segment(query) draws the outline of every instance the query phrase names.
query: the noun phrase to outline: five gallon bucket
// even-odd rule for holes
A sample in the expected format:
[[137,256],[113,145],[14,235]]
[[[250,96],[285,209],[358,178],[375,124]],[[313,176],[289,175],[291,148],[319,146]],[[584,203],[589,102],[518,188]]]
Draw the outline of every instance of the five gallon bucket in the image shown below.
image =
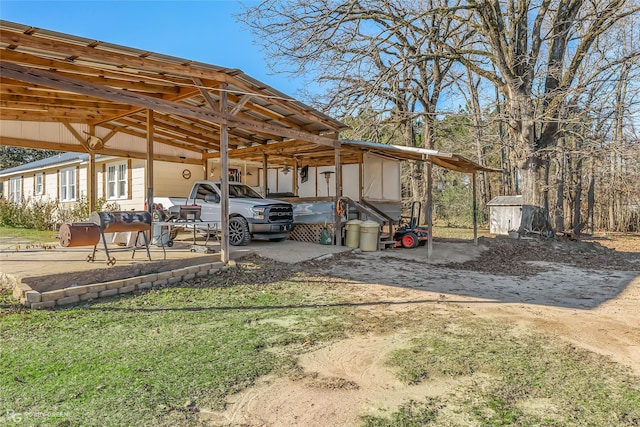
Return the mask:
[[379,239],[378,235],[380,226],[378,222],[369,220],[368,220],[361,223],[359,233],[360,233],[359,240],[359,246],[362,251],[378,251]]

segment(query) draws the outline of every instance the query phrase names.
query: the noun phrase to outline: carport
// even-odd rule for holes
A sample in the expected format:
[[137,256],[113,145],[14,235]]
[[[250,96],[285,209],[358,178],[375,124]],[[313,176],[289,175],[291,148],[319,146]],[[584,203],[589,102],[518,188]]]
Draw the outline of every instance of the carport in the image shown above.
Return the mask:
[[[87,178],[91,211],[96,198],[95,154],[146,159],[145,185],[149,210],[153,193],[153,160],[202,165],[204,177],[208,176],[207,159],[220,158],[220,170],[227,170],[229,157],[262,162],[265,184],[268,164],[282,165],[292,160],[295,168],[302,160],[309,165],[339,165],[362,162],[363,153],[369,152],[395,159],[423,161],[472,175],[475,190],[475,172],[492,170],[457,155],[429,150],[355,141],[339,141],[339,132],[348,128],[344,124],[250,77],[239,70],[220,67],[0,20],[0,94],[0,144],[19,147],[88,153],[90,157]],[[222,197],[222,221],[221,260],[229,261],[228,230],[228,199]],[[341,167],[335,167],[336,202],[342,193]],[[228,187],[228,175],[222,172],[220,178],[225,195]],[[476,207],[474,190],[474,225]]]
[[[89,153],[88,197],[92,211],[96,197],[95,154],[146,159],[146,182],[148,207],[153,196],[153,160],[202,165],[206,177],[206,160],[211,153],[219,153],[224,171],[226,167],[228,151],[248,147],[263,148],[272,144],[304,142],[334,150],[336,162],[340,164],[339,131],[347,128],[344,124],[256,80],[236,69],[225,68],[4,21],[0,21],[0,88],[2,98],[0,102],[0,142],[4,145],[51,150]],[[227,221],[228,201],[222,198],[222,261],[228,261]],[[228,176],[221,174],[223,192],[227,189]]]

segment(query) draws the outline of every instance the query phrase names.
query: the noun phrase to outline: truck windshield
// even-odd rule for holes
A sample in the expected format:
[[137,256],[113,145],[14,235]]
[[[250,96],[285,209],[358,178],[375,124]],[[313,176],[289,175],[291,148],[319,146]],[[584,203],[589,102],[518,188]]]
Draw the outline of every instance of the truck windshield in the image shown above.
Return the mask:
[[[264,198],[250,187],[245,185],[239,184],[229,184],[229,198],[256,198],[261,199]],[[219,190],[220,190],[220,185],[216,184]]]

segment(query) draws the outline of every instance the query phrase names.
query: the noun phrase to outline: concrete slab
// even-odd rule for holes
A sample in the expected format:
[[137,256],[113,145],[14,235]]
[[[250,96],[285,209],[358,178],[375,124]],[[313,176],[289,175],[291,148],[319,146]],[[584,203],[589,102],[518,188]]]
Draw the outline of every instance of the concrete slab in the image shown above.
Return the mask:
[[[137,248],[134,256],[132,248],[109,244],[109,256],[115,259],[115,265],[107,264],[107,255],[101,242],[92,263],[87,261],[93,252],[93,247],[64,248],[57,243],[35,243],[13,239],[0,238],[0,287],[10,288],[15,282],[36,283],[40,292],[67,287],[84,285],[146,274],[150,272],[170,271],[177,268],[220,261],[219,245],[216,241],[208,243],[207,247],[213,249],[213,254],[200,251],[192,251],[193,240],[189,234],[177,237],[172,248],[149,245],[151,260],[148,260],[145,248]],[[251,254],[256,254],[263,257],[286,263],[297,263],[336,253],[352,250],[347,247],[332,246],[294,241],[273,242],[265,241],[252,241],[248,246],[236,247],[232,246],[230,256],[232,260]],[[204,246],[204,241],[199,238],[196,243]]]

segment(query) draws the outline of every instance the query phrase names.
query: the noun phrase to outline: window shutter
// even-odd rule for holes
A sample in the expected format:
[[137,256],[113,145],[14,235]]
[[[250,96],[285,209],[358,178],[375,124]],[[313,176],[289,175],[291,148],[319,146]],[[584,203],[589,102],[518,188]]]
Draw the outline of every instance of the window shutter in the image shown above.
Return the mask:
[[60,201],[61,195],[61,179],[60,172],[59,168],[56,172],[57,180],[57,200]]
[[102,198],[105,199],[107,198],[106,191],[106,184],[107,178],[106,169],[106,165],[104,162],[102,165]]
[[76,192],[75,199],[78,200],[80,199],[80,168],[78,167],[76,167],[76,175],[75,186]]
[[127,167],[127,183],[128,187],[127,191],[128,199],[132,200],[133,196],[132,191],[132,160],[128,158]]

